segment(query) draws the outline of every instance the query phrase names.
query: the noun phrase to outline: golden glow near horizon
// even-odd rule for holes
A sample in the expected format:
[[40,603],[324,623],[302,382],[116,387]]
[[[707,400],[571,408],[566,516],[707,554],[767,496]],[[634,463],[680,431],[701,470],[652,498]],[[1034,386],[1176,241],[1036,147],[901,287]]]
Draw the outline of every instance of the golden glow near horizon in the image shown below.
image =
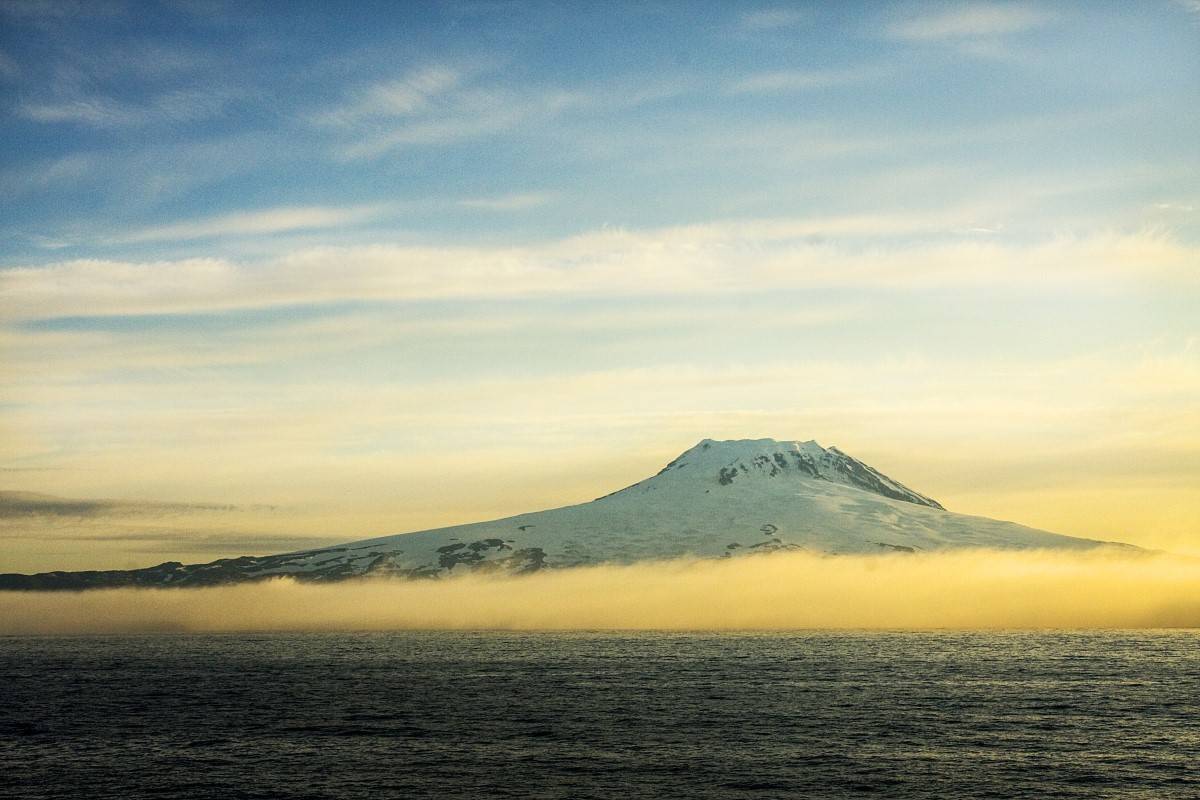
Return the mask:
[[294,631],[465,629],[556,630],[674,630],[1102,628],[1200,627],[1200,577],[1195,558],[1099,551],[1049,552],[945,551],[916,558],[904,555],[836,556],[790,553],[701,561],[679,561],[586,567],[505,578],[470,575],[435,581],[368,580],[334,585],[297,583],[289,579],[206,589],[104,589],[85,592],[0,592],[0,634],[37,634],[285,630]]
[[[601,16],[524,7],[443,21],[441,5],[421,15],[400,7],[368,29],[314,17],[313,24],[223,27],[227,41],[173,6],[143,32],[118,9],[99,23],[73,7],[41,19],[37,6],[0,6],[0,80],[7,139],[0,155],[0,491],[119,502],[39,505],[0,494],[0,571],[127,567],[267,552],[479,520],[588,500],[643,478],[703,437],[809,439],[836,446],[954,509],[1070,534],[1200,554],[1200,101],[1200,15],[1190,2],[1105,7],[987,3],[819,5],[804,15],[618,9]],[[296,40],[300,26],[323,31],[321,41]],[[633,14],[653,38],[628,37]]]

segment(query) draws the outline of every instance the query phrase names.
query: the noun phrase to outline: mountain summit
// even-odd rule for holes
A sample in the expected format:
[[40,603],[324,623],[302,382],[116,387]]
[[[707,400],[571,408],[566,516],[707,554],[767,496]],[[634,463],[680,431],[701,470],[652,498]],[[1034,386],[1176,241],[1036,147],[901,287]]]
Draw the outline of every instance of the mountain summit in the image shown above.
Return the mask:
[[797,442],[768,439],[719,441],[706,438],[671,462],[653,478],[630,487],[627,491],[660,479],[667,475],[687,481],[698,480],[703,483],[714,475],[719,485],[727,486],[736,482],[766,478],[779,478],[786,483],[791,478],[817,479],[852,487],[893,499],[939,509],[943,508],[938,502],[912,490],[834,447],[824,448],[814,441]]
[[948,512],[938,503],[833,447],[825,448],[813,441],[740,440],[720,441],[705,439],[669,463],[656,475],[590,502],[496,520],[371,539],[325,548],[268,556],[244,556],[191,566],[170,562],[142,570],[0,575],[0,589],[75,589],[117,586],[189,586],[222,584],[287,575],[301,580],[326,581],[368,576],[435,577],[478,570],[519,574],[547,568],[657,560],[684,557],[719,558],[792,549],[831,554],[927,551],[950,548],[1032,549],[1091,548],[1109,543],[1060,535],[1006,522]]

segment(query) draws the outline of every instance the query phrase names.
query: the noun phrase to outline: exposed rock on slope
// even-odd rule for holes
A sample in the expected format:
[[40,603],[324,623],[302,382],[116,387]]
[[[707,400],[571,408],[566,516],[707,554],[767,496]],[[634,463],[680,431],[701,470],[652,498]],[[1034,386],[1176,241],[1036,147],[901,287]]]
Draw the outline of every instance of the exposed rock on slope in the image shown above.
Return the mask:
[[657,560],[686,556],[716,558],[783,550],[803,550],[833,554],[925,551],[946,548],[1032,549],[1037,548],[1089,549],[1107,543],[1050,533],[1007,522],[946,512],[938,502],[907,487],[841,451],[809,442],[762,440],[713,441],[705,439],[678,457],[653,477],[587,503],[496,520],[359,541],[328,548],[260,557],[246,556],[192,566],[172,562],[141,570],[98,572],[56,572],[33,575],[0,575],[0,589],[77,589],[116,586],[189,586],[224,584],[284,575],[312,581],[331,581],[363,576],[435,577],[477,570],[522,574],[545,568]]

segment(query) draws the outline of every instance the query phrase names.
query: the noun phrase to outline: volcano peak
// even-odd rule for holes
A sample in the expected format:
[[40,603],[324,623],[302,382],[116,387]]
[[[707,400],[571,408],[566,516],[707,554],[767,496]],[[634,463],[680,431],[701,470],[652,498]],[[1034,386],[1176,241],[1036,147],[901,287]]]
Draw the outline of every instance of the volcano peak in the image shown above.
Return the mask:
[[718,440],[705,438],[673,460],[653,478],[630,487],[622,492],[650,486],[652,482],[667,479],[686,479],[707,488],[711,482],[721,487],[746,486],[747,482],[762,478],[789,480],[817,480],[848,486],[892,499],[941,510],[943,506],[935,500],[913,490],[835,447],[824,448],[814,440],[778,440],[770,438],[730,440]]
[[683,557],[722,558],[779,551],[802,551],[831,554],[919,552],[949,548],[1038,549],[1088,549],[1107,543],[1055,534],[1010,523],[954,513],[840,450],[813,442],[768,439],[702,440],[675,458],[655,476],[594,501],[488,521],[362,540],[316,550],[222,559],[206,564],[184,565],[174,562],[139,570],[0,575],[0,589],[76,589],[125,586],[199,586],[287,576],[306,581],[332,581],[365,576],[427,578],[480,570],[513,575],[556,567],[662,560]]

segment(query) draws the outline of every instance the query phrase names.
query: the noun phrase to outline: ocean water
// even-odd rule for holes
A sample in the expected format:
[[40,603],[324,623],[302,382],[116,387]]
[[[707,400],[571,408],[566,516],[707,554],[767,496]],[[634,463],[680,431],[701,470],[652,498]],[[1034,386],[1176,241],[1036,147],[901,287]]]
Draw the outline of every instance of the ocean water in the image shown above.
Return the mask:
[[0,638],[0,796],[28,798],[639,798],[840,797],[926,798],[1200,798],[1200,632],[650,634],[481,632]]

